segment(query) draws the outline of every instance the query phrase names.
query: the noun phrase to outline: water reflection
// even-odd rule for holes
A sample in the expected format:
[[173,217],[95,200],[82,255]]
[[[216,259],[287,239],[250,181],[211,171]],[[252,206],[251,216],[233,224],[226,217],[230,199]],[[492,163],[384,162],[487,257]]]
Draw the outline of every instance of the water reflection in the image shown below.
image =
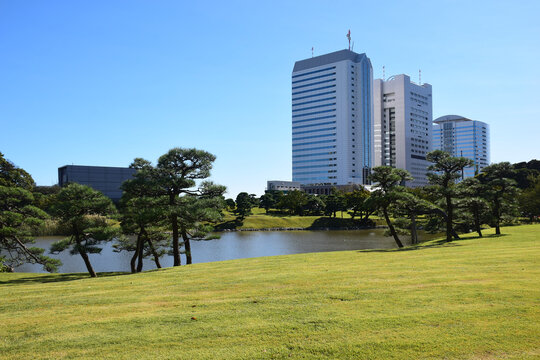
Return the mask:
[[[192,242],[193,263],[198,263],[219,261],[244,258],[315,252],[369,249],[387,249],[396,247],[394,240],[390,237],[384,237],[384,229],[374,229],[370,230],[334,231],[285,231],[263,232],[230,232],[221,234],[221,239],[206,241]],[[92,265],[97,272],[121,271],[129,271],[131,254],[127,252],[117,253],[113,251],[112,243],[105,243],[101,254],[90,254]],[[60,259],[63,263],[59,271],[63,273],[78,272],[87,272],[80,255],[70,255],[68,250],[58,254],[49,256]],[[50,246],[59,237],[45,237],[36,239],[36,246],[46,249],[47,254]],[[39,265],[25,264],[15,269],[18,272],[44,272]],[[163,267],[173,266],[173,260],[171,256],[165,256],[160,260]],[[148,259],[144,261],[144,270],[156,268],[154,262]],[[185,256],[182,256],[182,263],[185,264]],[[423,234],[424,240],[430,235]]]

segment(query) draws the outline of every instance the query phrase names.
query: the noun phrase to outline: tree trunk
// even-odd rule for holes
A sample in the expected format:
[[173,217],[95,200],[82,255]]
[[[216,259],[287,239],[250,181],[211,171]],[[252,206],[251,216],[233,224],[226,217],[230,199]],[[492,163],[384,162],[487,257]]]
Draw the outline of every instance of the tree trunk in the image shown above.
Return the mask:
[[186,257],[186,264],[192,264],[192,257],[190,244],[190,240],[188,235],[185,229],[182,229],[182,238],[184,242],[185,251]]
[[479,213],[478,209],[475,208],[473,211],[475,228],[476,228],[476,232],[478,233],[479,237],[483,237],[481,230],[479,217]]
[[450,243],[453,239],[452,234],[453,226],[452,228],[453,216],[453,205],[450,196],[446,196],[447,217],[446,222],[446,241]]
[[140,253],[139,249],[141,242],[140,240],[142,235],[142,229],[137,235],[136,244],[136,248],[132,257],[130,261],[130,266],[132,274],[137,272],[136,263]]
[[[130,261],[131,274],[132,273],[136,273],[136,262],[138,255],[138,250],[136,249]],[[137,242],[138,244],[138,239]]]
[[496,234],[499,235],[501,234],[500,229],[500,205],[498,199],[496,199],[495,202],[495,207],[494,209],[496,221]]
[[138,240],[138,257],[137,272],[141,272],[143,268],[144,247],[144,241],[145,239],[142,233]]
[[177,216],[175,215],[171,215],[172,230],[173,232],[172,237],[173,235],[173,266],[180,266],[181,264],[180,252],[179,245],[179,231],[177,221]]
[[387,210],[386,208],[383,208],[383,213],[388,226],[391,234],[393,236],[396,243],[399,248],[401,248],[404,246],[403,245],[399,238],[397,233],[396,233],[395,229],[392,224],[388,215]]
[[416,223],[416,219],[415,214],[412,214],[411,217],[411,240],[412,244],[418,244],[418,240]]
[[97,275],[94,270],[90,262],[88,255],[84,249],[83,248],[81,243],[79,239],[76,239],[76,240],[78,247],[79,254],[80,254],[84,261],[88,271],[91,277],[97,277]]
[[[426,212],[427,214],[434,213],[432,214],[437,214],[443,217],[443,218],[446,222],[448,218],[446,213],[443,211],[439,209],[434,209]],[[455,239],[459,239],[459,237],[458,235],[452,227],[452,234],[454,238]]]
[[161,263],[160,265],[159,257],[156,251],[152,241],[149,237],[145,230],[146,239],[153,255],[155,264],[157,268],[161,268]]

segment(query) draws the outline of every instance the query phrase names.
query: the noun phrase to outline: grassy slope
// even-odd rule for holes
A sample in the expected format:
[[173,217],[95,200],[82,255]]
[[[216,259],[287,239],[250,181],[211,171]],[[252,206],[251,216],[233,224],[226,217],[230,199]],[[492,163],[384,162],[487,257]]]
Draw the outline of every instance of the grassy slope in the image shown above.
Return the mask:
[[0,359],[54,358],[123,359],[146,358],[195,359],[337,358],[366,359],[531,359],[540,357],[540,241],[540,225],[503,228],[504,236],[479,239],[467,239],[447,244],[432,243],[411,251],[354,251],[295,255],[200,264],[133,275],[110,276],[94,279],[79,275],[0,274]]
[[[308,228],[317,220],[323,218],[320,216],[297,216],[266,214],[264,209],[260,208],[252,208],[252,215],[247,216],[244,220],[241,226],[236,227],[239,229],[257,229],[280,228]],[[233,221],[236,217],[232,214],[228,213],[225,217],[224,221]],[[377,216],[371,216],[370,218],[379,224],[384,224],[384,221],[380,221]],[[342,215],[340,211],[337,215],[336,225],[340,227],[340,222]],[[343,211],[343,219],[350,219],[350,215]]]

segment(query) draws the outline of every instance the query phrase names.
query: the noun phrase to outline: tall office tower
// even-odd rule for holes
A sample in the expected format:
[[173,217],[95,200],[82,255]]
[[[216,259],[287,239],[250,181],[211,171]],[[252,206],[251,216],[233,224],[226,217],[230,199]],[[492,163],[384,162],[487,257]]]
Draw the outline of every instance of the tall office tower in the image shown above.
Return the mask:
[[403,74],[394,76],[385,81],[378,79],[374,79],[374,166],[384,165],[402,169],[409,171],[414,179],[405,185],[414,187],[427,185],[427,168],[429,164],[425,156],[431,149],[432,115],[432,86],[428,84],[419,85],[412,82],[409,76]]
[[462,156],[473,160],[474,164],[472,167],[464,169],[464,177],[472,177],[490,164],[489,130],[489,125],[483,122],[470,119],[455,115],[446,115],[438,118],[434,120],[433,129],[433,148],[443,150],[454,156]]
[[344,50],[295,62],[292,74],[292,179],[304,185],[322,185],[369,184],[368,176],[371,170],[373,158],[373,118],[372,85],[373,79],[371,62],[365,54],[358,54],[349,50]]

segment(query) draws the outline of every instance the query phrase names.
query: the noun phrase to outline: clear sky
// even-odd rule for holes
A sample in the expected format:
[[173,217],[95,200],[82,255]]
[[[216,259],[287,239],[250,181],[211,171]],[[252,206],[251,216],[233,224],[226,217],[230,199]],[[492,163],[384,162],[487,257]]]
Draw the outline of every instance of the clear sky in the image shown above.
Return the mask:
[[69,164],[115,166],[128,166],[135,156],[154,161],[171,147],[196,147],[212,152],[217,156],[211,179],[228,187],[230,197],[241,191],[262,194],[269,179],[291,180],[291,106],[290,75],[295,61],[311,57],[311,47],[318,55],[347,48],[346,32],[350,28],[355,52],[365,52],[372,61],[375,78],[382,77],[382,65],[386,66],[386,76],[403,73],[418,81],[418,70],[422,69],[422,81],[433,85],[433,117],[455,114],[487,122],[491,127],[491,160],[518,162],[540,157],[540,20],[540,1],[288,1],[163,1],[110,0],[52,1],[0,0],[0,151],[9,159],[32,174],[39,186],[57,183],[57,167]]

